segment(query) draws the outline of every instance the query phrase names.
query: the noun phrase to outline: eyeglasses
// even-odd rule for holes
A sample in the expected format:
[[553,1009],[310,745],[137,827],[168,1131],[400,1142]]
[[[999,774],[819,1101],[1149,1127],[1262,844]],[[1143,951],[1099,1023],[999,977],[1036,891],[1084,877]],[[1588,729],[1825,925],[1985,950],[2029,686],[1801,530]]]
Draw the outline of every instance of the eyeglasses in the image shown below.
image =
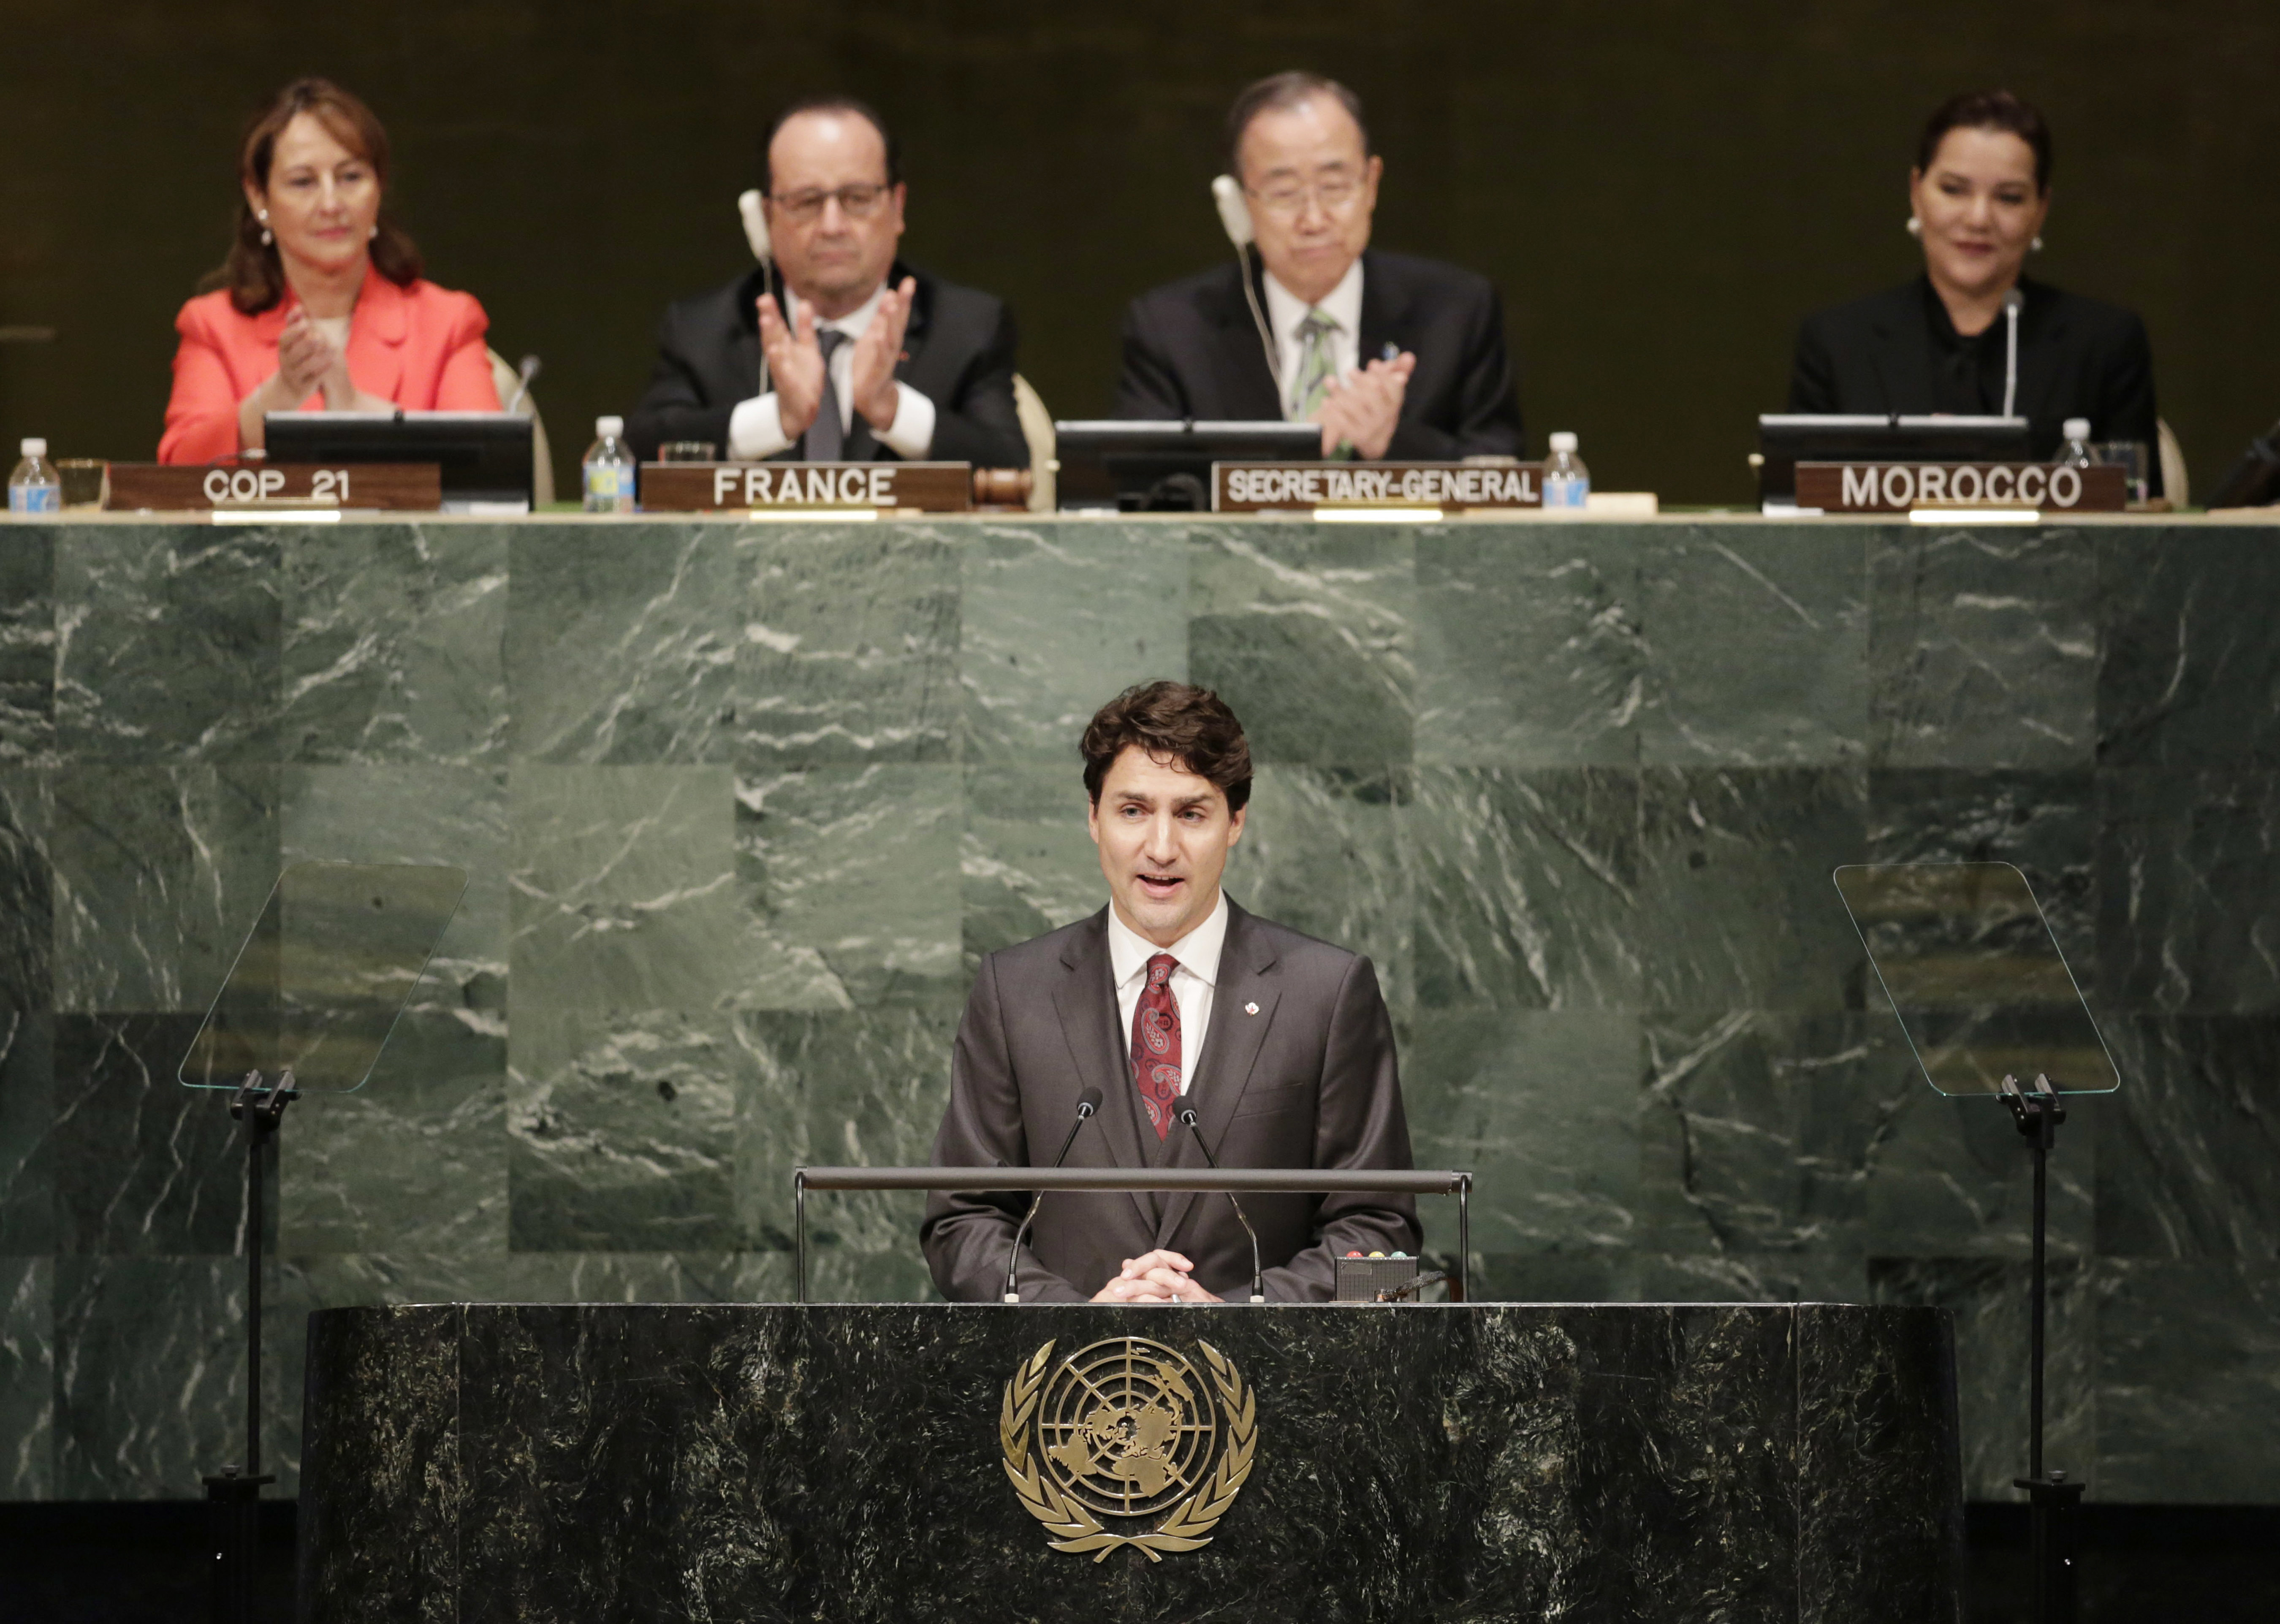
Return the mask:
[[884,183],[847,185],[832,190],[810,189],[782,195],[771,194],[770,201],[794,222],[807,224],[820,218],[828,202],[836,200],[843,213],[853,220],[869,219],[881,211],[892,188]]
[[1337,213],[1352,204],[1359,196],[1362,186],[1356,177],[1335,173],[1320,179],[1311,186],[1297,181],[1282,181],[1252,194],[1265,210],[1276,215],[1294,218],[1303,213],[1310,198],[1326,212]]

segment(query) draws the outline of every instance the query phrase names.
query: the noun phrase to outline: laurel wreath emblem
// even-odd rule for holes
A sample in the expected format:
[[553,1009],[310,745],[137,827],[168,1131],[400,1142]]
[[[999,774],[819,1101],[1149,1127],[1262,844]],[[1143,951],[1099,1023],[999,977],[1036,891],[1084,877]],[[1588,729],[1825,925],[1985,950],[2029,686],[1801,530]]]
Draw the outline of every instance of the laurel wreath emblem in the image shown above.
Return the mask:
[[1228,1444],[1205,1484],[1153,1530],[1129,1535],[1110,1531],[1085,1506],[1063,1493],[1030,1458],[1029,1425],[1040,1401],[1055,1343],[1048,1340],[1024,1363],[1005,1386],[999,1427],[1005,1468],[1024,1508],[1050,1532],[1052,1550],[1070,1553],[1093,1552],[1098,1563],[1123,1545],[1140,1547],[1152,1562],[1160,1562],[1163,1553],[1192,1551],[1210,1543],[1211,1532],[1230,1506],[1251,1474],[1257,1441],[1255,1399],[1231,1361],[1205,1342],[1197,1343],[1228,1420]]

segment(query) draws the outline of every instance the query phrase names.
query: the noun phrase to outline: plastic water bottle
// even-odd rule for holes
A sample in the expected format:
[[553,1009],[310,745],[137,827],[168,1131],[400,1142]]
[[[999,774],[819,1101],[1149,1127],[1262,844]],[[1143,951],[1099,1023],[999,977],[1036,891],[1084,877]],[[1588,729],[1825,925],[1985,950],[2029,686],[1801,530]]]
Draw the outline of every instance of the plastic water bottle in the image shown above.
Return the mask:
[[635,511],[635,460],[623,440],[624,427],[621,416],[605,415],[596,419],[597,441],[585,452],[582,461],[584,512],[630,513]]
[[1549,436],[1550,455],[1544,465],[1542,477],[1543,505],[1545,510],[1583,511],[1586,506],[1590,485],[1588,468],[1576,454],[1578,439],[1574,432],[1554,432]]
[[2055,460],[2060,466],[2073,468],[2084,468],[2093,466],[2095,460],[2089,443],[2091,427],[2090,419],[2080,418],[2069,418],[2062,425],[2063,443]]
[[47,443],[43,437],[26,437],[19,443],[22,459],[14,468],[8,484],[8,505],[11,514],[60,512],[62,505],[60,480],[53,466],[46,460]]

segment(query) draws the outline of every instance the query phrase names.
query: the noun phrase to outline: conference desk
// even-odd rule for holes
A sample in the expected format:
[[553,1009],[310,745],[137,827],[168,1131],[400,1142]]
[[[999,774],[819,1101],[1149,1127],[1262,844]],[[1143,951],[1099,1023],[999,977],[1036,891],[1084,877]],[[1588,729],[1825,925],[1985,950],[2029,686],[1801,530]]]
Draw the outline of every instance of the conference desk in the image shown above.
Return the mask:
[[[1954,1620],[1961,1512],[1947,1316],[1935,1310],[1813,1305],[1128,1307],[448,1305],[324,1311],[311,1326],[300,1528],[301,1596],[307,1624],[374,1620]],[[1009,1473],[1008,1419],[1069,1355],[1113,1390],[1133,1337],[1151,1387],[1166,1364],[1225,1374],[1249,1420],[1220,1417],[1244,1472],[1199,1540],[1061,1549]],[[1109,1522],[1146,1533],[1165,1512]]]

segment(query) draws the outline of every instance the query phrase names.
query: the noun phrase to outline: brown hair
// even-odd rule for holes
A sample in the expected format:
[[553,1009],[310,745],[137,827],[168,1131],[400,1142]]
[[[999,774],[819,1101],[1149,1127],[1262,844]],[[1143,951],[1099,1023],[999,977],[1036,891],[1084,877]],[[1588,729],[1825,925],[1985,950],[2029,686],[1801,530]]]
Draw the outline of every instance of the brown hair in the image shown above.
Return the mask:
[[[241,194],[233,243],[224,264],[201,281],[201,291],[227,287],[234,308],[248,316],[271,309],[283,298],[287,285],[277,248],[262,241],[264,227],[243,193],[246,186],[266,192],[276,140],[297,116],[305,112],[316,118],[345,148],[372,165],[384,198],[388,181],[389,146],[385,130],[371,110],[355,96],[324,78],[308,77],[291,81],[250,125],[242,146],[239,167]],[[422,274],[422,258],[412,240],[382,212],[369,250],[372,266],[393,283],[406,286]]]
[[1928,119],[1919,141],[1916,169],[1928,173],[1946,135],[1957,127],[2006,132],[2017,135],[2030,147],[2034,156],[2036,190],[2047,195],[2053,162],[2053,141],[2048,126],[2039,111],[2006,89],[1962,92],[1940,105]]
[[1287,110],[1321,96],[1333,100],[1344,107],[1359,128],[1365,158],[1374,152],[1360,96],[1338,81],[1316,73],[1290,70],[1253,82],[1239,94],[1229,111],[1226,130],[1228,173],[1240,178],[1240,143],[1251,123],[1264,112]]
[[1252,784],[1252,758],[1240,720],[1214,691],[1178,682],[1161,681],[1128,689],[1100,709],[1085,730],[1080,747],[1085,763],[1084,780],[1090,799],[1097,805],[1105,774],[1124,749],[1136,745],[1159,762],[1176,763],[1186,771],[1205,778],[1225,793],[1230,812],[1240,812],[1247,804]]

